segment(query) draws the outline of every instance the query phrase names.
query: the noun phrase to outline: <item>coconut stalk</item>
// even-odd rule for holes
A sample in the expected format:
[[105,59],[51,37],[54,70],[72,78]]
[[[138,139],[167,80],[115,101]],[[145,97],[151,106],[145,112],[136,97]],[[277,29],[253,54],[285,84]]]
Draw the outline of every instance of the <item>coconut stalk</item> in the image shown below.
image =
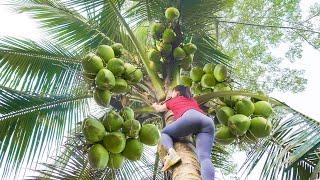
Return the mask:
[[162,83],[159,77],[155,71],[150,67],[150,63],[144,50],[139,42],[133,33],[131,29],[127,23],[124,18],[119,11],[112,0],[108,0],[111,5],[115,13],[116,13],[122,24],[125,28],[127,30],[128,34],[136,49],[140,57],[148,75],[148,76],[150,79],[154,88],[158,100],[164,100],[165,96],[165,94]]
[[[194,146],[189,139],[190,139],[190,135],[188,138],[185,138],[180,140],[176,142],[174,142],[174,148],[177,153],[181,158],[181,162],[178,163],[170,168],[165,174],[165,176],[170,177],[165,179],[182,180],[201,180],[200,169],[200,165],[198,162]],[[167,111],[164,115],[164,119],[166,124],[168,125],[174,121],[173,113],[171,111]],[[164,157],[166,156],[167,152],[164,146],[160,144],[158,146],[158,150],[159,156],[162,162],[164,163]]]

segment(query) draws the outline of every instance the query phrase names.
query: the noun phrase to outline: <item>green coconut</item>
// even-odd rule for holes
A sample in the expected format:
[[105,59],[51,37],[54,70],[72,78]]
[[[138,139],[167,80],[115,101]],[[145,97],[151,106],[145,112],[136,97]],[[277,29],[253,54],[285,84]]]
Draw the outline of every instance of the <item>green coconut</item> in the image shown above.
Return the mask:
[[141,70],[142,69],[136,69],[133,74],[133,80],[132,78],[131,82],[136,83],[140,82],[143,78],[143,74]]
[[214,92],[225,91],[231,91],[231,87],[226,83],[217,83],[214,87]]
[[121,59],[117,58],[113,58],[109,60],[108,63],[107,67],[115,76],[119,76],[123,74],[125,70],[124,63]]
[[148,145],[153,146],[157,144],[160,138],[160,133],[157,127],[158,126],[156,126],[152,124],[146,124],[142,126],[140,131],[139,134],[139,138],[142,143]]
[[137,139],[127,139],[125,148],[122,153],[123,156],[130,160],[135,161],[140,159],[142,155],[143,151],[143,144]]
[[254,136],[254,137],[261,138],[266,137],[270,135],[272,129],[272,125],[270,121],[269,121],[263,117],[256,117],[251,120],[251,124],[249,130]]
[[162,64],[163,65],[161,61],[156,62],[152,61],[148,62],[150,63],[150,68],[156,72],[161,72],[162,68]]
[[109,156],[109,161],[107,165],[109,168],[113,169],[117,169],[121,168],[125,159],[123,155],[122,154],[118,154],[110,153]]
[[184,50],[186,54],[191,55],[189,54],[194,54],[197,50],[197,46],[195,44],[191,43],[188,43],[183,46],[183,50]]
[[215,64],[213,63],[209,63],[205,64],[205,66],[203,67],[203,71],[207,74],[214,74],[214,72]]
[[169,21],[173,21],[178,19],[180,15],[180,13],[178,9],[174,7],[170,7],[168,8],[167,8],[165,12],[165,16]]
[[271,104],[265,101],[259,101],[255,103],[254,102],[255,111],[254,109],[254,114],[256,115],[260,115],[266,118],[268,118],[272,113],[273,112]]
[[216,113],[217,119],[218,117],[218,121],[222,124],[227,126],[228,124],[228,120],[232,115],[233,117],[234,113],[233,109],[227,106],[222,106],[224,107],[219,108]]
[[137,83],[141,81],[143,77],[143,75],[142,71],[135,66],[129,63],[125,63],[124,66],[125,71],[124,72],[124,78],[129,81],[133,83]]
[[100,144],[94,144],[89,150],[88,155],[89,163],[92,168],[97,169],[102,169],[106,168],[109,160],[109,154],[107,150]]
[[98,88],[102,90],[110,89],[115,86],[115,78],[113,74],[110,70],[104,68],[100,70],[97,75],[95,79],[95,82]]
[[240,136],[245,134],[249,128],[251,123],[250,118],[242,114],[237,114],[230,117],[229,117],[228,121],[228,125],[230,128],[233,134]]
[[120,114],[113,110],[109,110],[111,111],[107,112],[103,119],[103,124],[107,131],[110,132],[116,131],[120,129],[120,127],[121,129],[124,122],[124,120]]
[[173,29],[168,28],[166,29],[165,29],[164,33],[163,31],[162,39],[164,43],[171,43],[175,40],[176,36],[175,31],[174,33]]
[[254,104],[250,101],[252,100],[248,99],[245,98],[239,101],[235,104],[235,107],[237,114],[242,114],[247,116],[251,116],[249,115],[253,114],[254,110]]
[[182,76],[181,75],[179,84],[189,87],[193,86],[192,85],[192,79],[190,77],[186,76]]
[[163,56],[168,56],[172,51],[172,45],[168,43],[161,42],[157,42],[156,45],[156,46],[158,50],[159,51],[160,51]]
[[223,101],[230,107],[234,107],[236,103],[244,98],[244,97],[239,95],[235,95],[233,96],[229,96],[224,98]]
[[94,53],[90,53],[85,56],[86,57],[82,60],[82,64],[84,71],[87,73],[85,74],[90,74],[91,76],[95,76],[103,67],[103,61],[98,55],[97,57]]
[[202,88],[200,83],[197,83],[193,82],[191,88],[190,87],[192,94],[197,95],[201,94],[202,92]]
[[102,123],[99,121],[95,119],[91,118],[86,118],[83,123],[82,129],[85,139],[91,144],[102,140],[106,132],[106,131]]
[[204,74],[203,70],[201,69],[203,68],[197,67],[193,67],[190,72],[190,78],[195,82],[200,82],[202,77]]
[[114,52],[115,56],[115,57],[120,58],[118,57],[122,56],[124,49],[123,45],[120,43],[115,43],[112,45],[111,46]]
[[154,23],[153,23],[151,27],[151,31],[153,38],[158,39],[162,37],[162,33],[164,32],[165,28],[165,26],[161,23],[156,22]]
[[112,47],[107,45],[102,45],[98,46],[98,47],[96,51],[96,54],[100,57],[101,57],[105,64],[107,64],[109,60],[115,57],[115,54]]
[[123,117],[124,121],[130,120],[134,120],[134,113],[133,109],[127,106],[123,108],[122,108],[120,112],[120,115]]
[[150,51],[149,49],[148,55],[148,59],[151,61],[155,62],[159,62],[161,59],[161,54],[158,50],[152,49]]
[[103,139],[103,144],[104,146],[109,152],[114,153],[120,153],[124,150],[126,142],[126,139],[124,134],[120,132],[112,132],[105,135],[105,137]]
[[225,80],[226,80],[227,76],[227,69],[223,64],[219,64],[215,66],[214,71],[214,75],[217,81],[221,82]]
[[216,82],[215,78],[214,78],[213,74],[204,74],[201,79],[201,83],[200,81],[202,87],[209,88],[211,88],[215,86]]
[[222,125],[224,126],[219,127],[215,134],[215,140],[219,143],[225,145],[232,144],[230,143],[234,142],[235,138],[236,138],[234,134],[232,134],[231,129],[230,131],[229,127]]
[[112,95],[112,93],[108,90],[101,90],[96,88],[94,91],[94,92],[93,96],[96,103],[101,106],[107,107],[109,106]]
[[186,53],[184,51],[181,47],[178,47],[174,49],[173,54],[175,60],[182,60],[186,57]]
[[112,88],[110,90],[115,93],[123,93],[128,91],[128,85],[127,81],[121,78],[116,78],[115,81],[115,86]]
[[139,132],[141,128],[140,122],[136,120],[132,119],[130,120],[128,120],[124,122],[123,127],[123,131],[126,135],[127,136],[133,138],[137,137],[139,134]]
[[212,93],[213,91],[213,89],[209,88],[202,88],[202,94],[208,93]]

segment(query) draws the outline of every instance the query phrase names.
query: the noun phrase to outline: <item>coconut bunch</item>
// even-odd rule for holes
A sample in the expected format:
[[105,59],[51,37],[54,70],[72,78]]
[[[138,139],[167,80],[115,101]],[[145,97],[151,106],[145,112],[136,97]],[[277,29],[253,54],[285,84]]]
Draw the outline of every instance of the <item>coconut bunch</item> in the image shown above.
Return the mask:
[[190,87],[193,94],[197,95],[202,94],[213,92],[224,91],[230,91],[231,89],[230,85],[227,83],[227,79],[228,75],[227,68],[222,64],[207,63],[204,67],[193,66],[189,72],[189,76],[185,75],[181,75],[179,84],[181,84]]
[[89,162],[92,168],[99,169],[109,168],[114,169],[121,168],[125,158],[134,161],[138,160],[141,158],[143,151],[143,144],[153,146],[158,143],[160,136],[158,128],[152,124],[145,124],[141,126],[140,122],[135,119],[133,110],[129,107],[123,107],[120,112],[113,110],[106,113],[101,119],[87,118],[83,121],[82,131],[87,142],[91,147],[89,148],[88,155]]
[[142,71],[132,64],[124,61],[122,57],[123,57],[124,47],[119,43],[115,43],[110,46],[108,45],[99,45],[95,53],[90,53],[86,55],[82,61],[83,72],[84,76],[87,80],[93,84],[94,90],[94,98],[97,104],[107,107],[109,105],[112,94],[119,94],[128,92],[131,88],[131,85],[137,83],[141,81],[143,76]]
[[193,56],[197,49],[196,45],[192,44],[191,42],[184,44],[183,43],[177,44],[177,35],[174,29],[180,16],[180,13],[178,9],[174,7],[168,7],[165,12],[166,22],[155,22],[151,27],[151,32],[152,36],[155,41],[155,46],[148,51],[148,57],[150,61],[150,66],[157,72],[161,72],[162,67],[168,57],[173,57],[174,61],[182,68],[187,70],[191,68],[191,64],[193,60]]

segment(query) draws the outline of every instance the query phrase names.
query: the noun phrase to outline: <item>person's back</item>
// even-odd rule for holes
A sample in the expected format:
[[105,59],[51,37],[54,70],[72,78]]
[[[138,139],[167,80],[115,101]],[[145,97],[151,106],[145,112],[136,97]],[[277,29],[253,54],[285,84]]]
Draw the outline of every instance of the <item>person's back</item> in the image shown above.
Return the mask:
[[175,97],[170,99],[165,102],[167,108],[171,110],[173,112],[175,120],[176,119],[177,119],[183,115],[183,113],[190,109],[193,109],[198,111],[202,113],[204,113],[200,108],[197,102],[194,98],[189,98],[182,96],[177,96]]

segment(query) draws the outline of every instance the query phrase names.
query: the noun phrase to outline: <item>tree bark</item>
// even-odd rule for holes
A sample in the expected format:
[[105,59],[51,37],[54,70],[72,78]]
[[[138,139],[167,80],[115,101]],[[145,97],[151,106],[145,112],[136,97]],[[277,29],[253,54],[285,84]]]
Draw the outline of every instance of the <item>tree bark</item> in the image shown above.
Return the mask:
[[[183,138],[177,142],[174,142],[174,148],[178,154],[181,158],[181,162],[178,163],[169,169],[165,174],[165,179],[182,180],[201,180],[200,171],[200,165],[199,165],[195,151],[195,147],[194,146],[189,139],[191,139],[191,137],[187,137],[189,138]],[[159,156],[162,162],[164,162],[164,158],[167,153],[166,149],[160,143],[158,146],[158,150]],[[174,121],[173,114],[171,111],[169,111],[165,113],[164,117],[166,124],[170,124]]]

